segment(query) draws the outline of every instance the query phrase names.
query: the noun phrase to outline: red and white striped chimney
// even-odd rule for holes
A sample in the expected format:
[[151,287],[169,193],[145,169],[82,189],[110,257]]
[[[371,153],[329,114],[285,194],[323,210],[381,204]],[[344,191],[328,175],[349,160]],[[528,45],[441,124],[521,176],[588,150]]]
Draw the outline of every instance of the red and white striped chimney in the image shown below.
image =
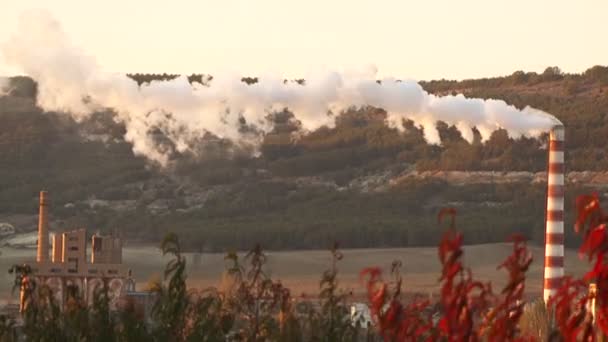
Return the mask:
[[547,177],[547,198],[546,221],[545,249],[543,297],[546,304],[549,297],[555,294],[561,283],[564,273],[564,169],[564,149],[565,131],[563,125],[557,125],[552,128],[550,132],[549,147],[549,153]]

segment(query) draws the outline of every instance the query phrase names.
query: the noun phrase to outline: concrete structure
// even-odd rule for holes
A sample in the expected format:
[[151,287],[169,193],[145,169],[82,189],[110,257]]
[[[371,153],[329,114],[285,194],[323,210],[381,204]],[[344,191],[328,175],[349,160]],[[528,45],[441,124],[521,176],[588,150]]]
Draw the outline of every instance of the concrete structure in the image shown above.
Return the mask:
[[91,264],[122,264],[122,240],[118,238],[111,236],[93,236],[92,241],[92,245]]
[[47,195],[46,191],[40,191],[39,213],[38,236],[37,257],[36,261],[39,263],[46,263],[48,259],[48,210]]
[[48,240],[48,202],[46,192],[42,191],[40,195],[40,214],[38,232],[38,241],[36,262],[28,264],[32,270],[28,280],[48,285],[54,292],[56,298],[62,303],[65,299],[65,288],[70,285],[80,289],[80,294],[88,303],[92,302],[94,291],[104,284],[108,284],[113,305],[128,291],[134,291],[135,285],[131,277],[131,272],[122,262],[122,242],[118,237],[93,235],[90,263],[87,262],[87,241],[85,228],[54,235],[52,241],[52,257],[49,261]]
[[550,297],[554,295],[561,284],[564,273],[564,178],[565,171],[564,164],[564,145],[565,137],[564,126],[554,126],[550,132],[547,183],[546,233],[545,240],[544,276],[543,287],[543,298],[546,304]]

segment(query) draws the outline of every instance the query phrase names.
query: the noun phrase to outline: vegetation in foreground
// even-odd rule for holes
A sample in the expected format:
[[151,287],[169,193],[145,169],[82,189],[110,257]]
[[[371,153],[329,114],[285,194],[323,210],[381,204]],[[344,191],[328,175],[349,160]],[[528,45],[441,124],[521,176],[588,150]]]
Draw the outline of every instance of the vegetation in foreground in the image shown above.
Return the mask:
[[[36,285],[29,277],[29,271],[26,267],[14,266],[16,288],[24,288],[26,307],[23,314],[23,323],[18,327],[7,317],[0,318],[0,338],[4,341],[16,341],[19,334],[31,341],[310,341],[564,341],[593,341],[608,334],[608,265],[604,260],[608,247],[606,228],[608,217],[602,211],[597,193],[577,198],[578,216],[575,229],[586,237],[579,251],[588,257],[593,267],[582,279],[565,278],[557,294],[549,301],[547,314],[542,303],[525,303],[523,298],[527,270],[532,261],[524,239],[517,235],[512,238],[514,252],[498,267],[507,270],[509,282],[500,292],[495,292],[490,283],[480,283],[463,264],[462,235],[454,227],[455,209],[443,209],[439,215],[439,221],[450,220],[438,248],[439,259],[442,265],[440,300],[433,304],[426,298],[402,299],[403,279],[399,271],[399,262],[393,263],[390,281],[384,281],[379,268],[367,268],[361,271],[361,278],[367,290],[373,323],[367,326],[351,317],[348,294],[340,290],[338,279],[338,266],[342,256],[335,244],[331,249],[332,263],[321,277],[318,301],[292,297],[290,291],[265,273],[265,254],[258,245],[242,261],[234,252],[226,255],[229,265],[224,288],[199,290],[186,288],[185,261],[176,235],[168,234],[161,244],[162,253],[174,256],[165,268],[164,280],[153,283],[150,289],[155,299],[150,321],[132,302],[121,302],[117,311],[111,310],[111,301],[107,284],[98,288],[92,305],[85,304],[76,288],[68,288],[66,305],[61,309],[48,287]],[[590,281],[597,285],[596,292],[587,291]],[[597,303],[593,309],[588,305],[593,302]]]

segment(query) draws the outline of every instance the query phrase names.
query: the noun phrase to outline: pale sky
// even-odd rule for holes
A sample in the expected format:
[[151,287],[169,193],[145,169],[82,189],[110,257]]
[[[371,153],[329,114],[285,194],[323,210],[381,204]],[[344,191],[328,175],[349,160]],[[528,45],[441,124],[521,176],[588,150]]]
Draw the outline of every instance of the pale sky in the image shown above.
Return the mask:
[[[88,1],[74,0],[0,0],[0,45],[15,29],[20,12],[30,9],[46,9],[60,21],[68,35],[100,64],[107,71],[125,72],[212,73],[231,71],[246,75],[255,75],[270,72],[288,77],[300,77],[310,70],[329,69],[334,70],[357,69],[372,65],[378,68],[380,76],[421,79],[453,78],[457,79],[504,75],[520,70],[541,72],[547,66],[557,65],[566,72],[580,72],[596,64],[608,65],[608,0],[420,0],[416,1],[318,0],[233,0],[199,1],[113,0]],[[4,65],[0,55],[0,74],[16,72]]]

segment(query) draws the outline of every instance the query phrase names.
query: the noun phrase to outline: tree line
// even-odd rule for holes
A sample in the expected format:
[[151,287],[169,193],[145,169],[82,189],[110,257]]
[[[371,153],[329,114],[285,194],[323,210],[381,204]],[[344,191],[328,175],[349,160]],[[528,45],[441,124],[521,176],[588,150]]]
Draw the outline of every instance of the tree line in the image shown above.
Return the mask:
[[[266,267],[266,256],[260,245],[255,245],[243,259],[235,253],[226,253],[227,267],[222,288],[187,289],[186,259],[183,255],[177,235],[171,233],[165,236],[160,246],[163,255],[170,255],[162,280],[152,282],[148,290],[153,304],[149,315],[127,297],[113,310],[107,282],[95,289],[92,306],[86,304],[78,288],[68,286],[64,302],[57,302],[51,288],[37,283],[28,266],[15,265],[9,271],[15,275],[15,289],[22,291],[23,308],[21,325],[12,317],[0,315],[0,340],[9,342],[18,340],[49,341],[293,341],[437,341],[568,341],[605,339],[608,329],[604,323],[608,313],[606,298],[608,291],[607,266],[602,262],[608,249],[605,227],[608,218],[602,210],[598,195],[592,194],[578,197],[575,202],[577,211],[575,230],[585,237],[579,252],[589,258],[590,271],[582,279],[562,278],[556,292],[544,304],[536,295],[526,296],[525,289],[527,272],[534,261],[524,238],[519,235],[511,236],[512,252],[498,268],[505,270],[508,281],[500,293],[493,289],[492,284],[479,282],[463,261],[463,234],[456,229],[457,212],[453,207],[439,210],[438,221],[445,224],[438,246],[438,257],[442,267],[438,282],[441,290],[436,300],[420,295],[406,296],[407,277],[401,276],[401,261],[396,260],[391,264],[390,275],[384,277],[379,267],[362,268],[360,275],[366,292],[371,321],[364,315],[353,315],[349,305],[358,300],[339,286],[339,264],[343,257],[336,243],[330,248],[331,262],[320,277],[318,297],[312,298],[294,296],[280,281],[269,276]],[[587,290],[591,281],[596,285],[595,291]]]
[[[386,113],[380,108],[354,108],[340,115],[332,128],[324,127],[294,139],[299,127],[289,110],[272,114],[275,130],[264,136],[257,156],[227,141],[202,139],[196,154],[174,153],[172,178],[132,153],[131,146],[124,139],[125,126],[115,122],[112,111],[99,112],[78,123],[58,113],[45,113],[35,106],[36,84],[30,77],[12,78],[11,94],[0,98],[0,213],[35,213],[35,196],[42,187],[54,194],[56,216],[68,224],[96,227],[121,227],[133,239],[160,239],[169,228],[192,237],[184,247],[197,250],[208,238],[216,248],[245,248],[252,237],[264,236],[264,245],[274,249],[321,248],[329,237],[351,247],[435,245],[438,233],[433,228],[433,208],[447,202],[464,202],[461,218],[466,224],[468,243],[501,242],[511,230],[525,228],[524,234],[540,244],[543,240],[544,186],[526,184],[453,186],[437,181],[406,182],[385,192],[360,192],[350,188],[353,182],[383,174],[393,177],[407,170],[432,171],[440,170],[541,171],[546,170],[546,135],[540,139],[512,139],[502,130],[496,131],[487,142],[481,143],[478,133],[472,145],[465,141],[454,127],[438,122],[442,145],[427,145],[420,128],[409,122],[404,133],[384,125]],[[604,82],[608,68],[596,65],[580,75],[565,74],[554,68],[520,82],[510,77],[475,80],[422,82],[424,88],[435,93],[464,92],[467,96],[501,99],[520,108],[529,105],[555,114],[566,126],[566,171],[603,171],[608,169],[608,157],[602,137],[608,136],[608,90]],[[204,189],[222,187],[202,208],[190,209],[176,179],[181,179]],[[80,203],[93,196],[98,199],[136,202],[133,211],[116,212],[108,209],[92,209]],[[145,193],[156,187],[156,198],[169,202],[167,212],[152,218],[145,208],[150,202]],[[331,183],[336,187],[294,186],[300,177]],[[587,190],[574,185],[568,185],[569,197]],[[485,223],[493,218],[498,226],[489,233]],[[566,90],[568,82],[575,82],[574,93]],[[484,202],[497,203],[498,207],[480,207]],[[571,208],[567,208],[567,219],[572,218]],[[571,244],[577,238],[569,237],[565,240]]]

